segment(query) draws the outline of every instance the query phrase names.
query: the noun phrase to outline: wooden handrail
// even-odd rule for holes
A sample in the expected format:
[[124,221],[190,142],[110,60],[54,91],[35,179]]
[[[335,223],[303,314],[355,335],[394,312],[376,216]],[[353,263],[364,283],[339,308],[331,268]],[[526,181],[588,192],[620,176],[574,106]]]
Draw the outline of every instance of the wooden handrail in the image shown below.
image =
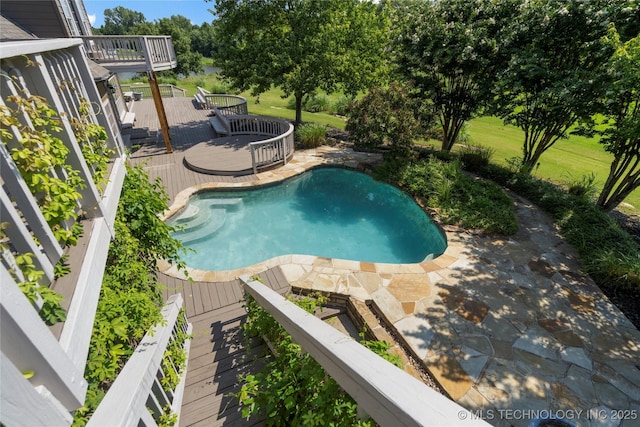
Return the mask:
[[341,387],[356,401],[361,409],[379,424],[385,426],[441,426],[445,425],[490,426],[487,422],[476,417],[473,414],[390,363],[336,329],[297,306],[263,284],[246,276],[241,276],[245,291],[253,297],[261,307],[271,314],[302,348],[306,352],[310,354]]

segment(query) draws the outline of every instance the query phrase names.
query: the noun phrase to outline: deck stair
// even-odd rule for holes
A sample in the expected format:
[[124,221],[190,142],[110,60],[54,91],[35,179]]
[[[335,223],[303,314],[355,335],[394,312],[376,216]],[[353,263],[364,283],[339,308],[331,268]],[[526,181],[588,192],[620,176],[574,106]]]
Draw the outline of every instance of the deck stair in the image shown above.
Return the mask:
[[[173,293],[181,292],[185,297],[185,306],[188,319],[194,326],[189,358],[183,404],[179,422],[179,426],[252,426],[265,424],[264,414],[247,420],[242,418],[241,409],[236,398],[231,395],[240,389],[237,379],[239,373],[256,373],[261,364],[265,363],[262,357],[264,345],[261,340],[246,341],[242,334],[242,324],[247,316],[241,301],[243,294],[240,280],[212,283],[182,280],[159,273],[159,281],[166,285],[163,291],[165,300]],[[291,289],[279,267],[258,274],[267,286],[282,294],[287,294]],[[251,346],[251,353],[247,354],[246,344]]]

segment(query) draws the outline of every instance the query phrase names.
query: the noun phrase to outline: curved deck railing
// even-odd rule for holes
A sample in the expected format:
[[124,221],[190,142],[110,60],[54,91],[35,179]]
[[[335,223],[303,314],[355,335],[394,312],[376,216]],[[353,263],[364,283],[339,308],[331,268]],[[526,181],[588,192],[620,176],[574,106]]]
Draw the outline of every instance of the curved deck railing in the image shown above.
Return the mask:
[[249,115],[234,115],[228,117],[229,135],[259,135],[270,136],[271,138],[254,142],[249,144],[252,161],[253,172],[257,174],[259,170],[265,169],[281,163],[284,165],[292,158],[294,151],[294,129],[293,125],[284,120],[272,117]]
[[249,144],[251,155],[253,172],[256,173],[260,170],[274,166],[281,163],[286,164],[294,154],[294,129],[293,125],[282,119],[264,116],[249,115],[246,99],[240,96],[224,94],[213,94],[198,86],[196,97],[196,101],[200,103],[203,108],[209,108],[213,110],[223,133],[231,136],[236,135],[263,135],[271,138],[254,142]]

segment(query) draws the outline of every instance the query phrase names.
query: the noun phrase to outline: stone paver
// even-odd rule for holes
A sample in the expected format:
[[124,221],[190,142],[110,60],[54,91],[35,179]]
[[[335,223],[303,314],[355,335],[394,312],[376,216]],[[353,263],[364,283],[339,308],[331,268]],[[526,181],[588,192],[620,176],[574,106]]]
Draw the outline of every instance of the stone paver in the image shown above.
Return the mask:
[[[456,229],[445,229],[449,247],[440,257],[417,264],[397,265],[353,262],[308,256],[282,256],[242,270],[215,272],[216,280],[228,280],[242,274],[253,274],[279,264],[292,286],[347,294],[359,300],[373,300],[390,323],[452,398],[470,410],[481,410],[494,416],[486,420],[495,425],[528,426],[534,416],[562,415],[578,426],[640,426],[640,333],[602,293],[589,277],[581,273],[579,259],[575,251],[559,237],[551,219],[530,203],[515,196],[514,201],[520,229],[515,236],[498,238],[467,233]],[[376,155],[324,147],[297,153],[287,166],[258,175],[258,181],[232,185],[244,187],[275,182],[321,164],[352,165],[370,164],[379,160]],[[171,215],[183,207],[191,195],[202,189],[228,187],[227,183],[212,183],[190,188],[180,193],[166,215]],[[211,277],[210,272],[191,270],[191,278],[198,280]],[[623,414],[627,419],[614,421],[611,414]],[[166,265],[162,268],[176,272]]]

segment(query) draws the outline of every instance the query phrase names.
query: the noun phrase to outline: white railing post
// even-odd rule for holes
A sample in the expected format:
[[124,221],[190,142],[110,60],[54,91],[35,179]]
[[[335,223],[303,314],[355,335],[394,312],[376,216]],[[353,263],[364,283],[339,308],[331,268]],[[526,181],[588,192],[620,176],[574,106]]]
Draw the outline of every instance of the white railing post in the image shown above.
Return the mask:
[[297,306],[263,284],[246,276],[242,276],[241,280],[245,283],[245,290],[292,336],[293,340],[315,359],[325,370],[357,403],[360,407],[380,425],[387,426],[429,426],[458,425],[461,419],[465,419],[464,426],[490,426],[484,420],[477,418],[461,406],[445,397],[379,356],[328,324]]

